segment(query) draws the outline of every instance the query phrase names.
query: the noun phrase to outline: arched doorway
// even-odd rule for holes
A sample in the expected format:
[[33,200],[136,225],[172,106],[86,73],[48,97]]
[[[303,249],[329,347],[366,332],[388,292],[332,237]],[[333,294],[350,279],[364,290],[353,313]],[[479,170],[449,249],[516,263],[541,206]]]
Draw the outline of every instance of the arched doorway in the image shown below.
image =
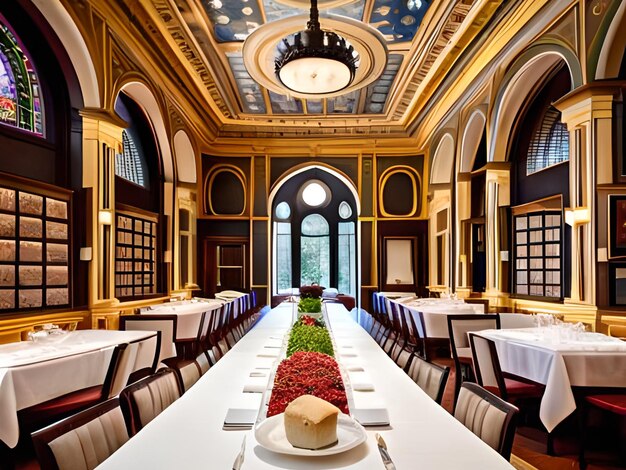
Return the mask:
[[340,293],[356,296],[358,288],[358,220],[359,206],[356,190],[342,175],[325,167],[312,166],[303,168],[286,176],[274,188],[270,197],[272,245],[272,291],[274,295],[287,294],[299,286],[315,283],[328,288],[336,288]]

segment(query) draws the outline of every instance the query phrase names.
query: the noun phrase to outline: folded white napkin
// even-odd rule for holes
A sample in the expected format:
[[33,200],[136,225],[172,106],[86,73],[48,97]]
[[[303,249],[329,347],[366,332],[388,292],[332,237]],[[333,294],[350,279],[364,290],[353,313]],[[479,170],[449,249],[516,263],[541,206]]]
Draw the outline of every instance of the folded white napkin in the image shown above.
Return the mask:
[[252,377],[256,378],[257,377],[265,377],[268,375],[269,371],[269,370],[262,371],[260,370],[254,370],[250,372],[249,376]]
[[255,423],[258,412],[258,409],[229,408],[227,412],[226,416],[224,420],[224,427],[251,427]]
[[361,425],[366,426],[382,426],[389,425],[389,417],[388,412],[386,408],[374,408],[362,409],[357,408],[350,410],[352,411],[352,415]]
[[371,378],[369,374],[365,372],[356,372],[349,372],[349,375],[352,388],[355,391],[364,391],[362,392],[370,391],[374,391],[374,386],[372,382]]
[[268,389],[268,382],[269,378],[267,375],[260,377],[248,377],[245,382],[243,392],[254,393],[261,393]]
[[362,382],[351,382],[352,387],[353,391],[368,392],[375,391],[374,385],[372,383]]

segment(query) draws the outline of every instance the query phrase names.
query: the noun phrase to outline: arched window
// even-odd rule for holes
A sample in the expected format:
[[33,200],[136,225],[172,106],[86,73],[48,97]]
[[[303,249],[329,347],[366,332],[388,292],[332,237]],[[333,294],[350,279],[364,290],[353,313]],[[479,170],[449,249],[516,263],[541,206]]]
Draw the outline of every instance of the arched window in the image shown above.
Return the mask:
[[126,130],[122,130],[122,134],[123,154],[116,154],[116,162],[115,171],[116,175],[136,184],[142,186],[146,186],[144,178],[143,163],[137,147],[130,134]]
[[566,127],[560,120],[561,116],[559,111],[552,106],[549,106],[544,115],[542,120],[534,133],[529,146],[527,161],[527,176],[543,169],[562,162],[569,160],[569,135]]
[[275,217],[274,228],[276,239],[275,249],[276,253],[275,259],[276,263],[275,270],[276,268],[277,293],[291,293],[292,289],[292,262],[291,239],[291,223],[289,220],[291,213],[291,207],[287,202],[283,201],[275,207]]
[[310,285],[314,283],[327,287],[330,285],[330,236],[329,225],[326,219],[319,214],[311,214],[302,219],[301,230],[301,285]]
[[43,136],[44,132],[43,117],[43,105],[37,75],[31,60],[7,25],[0,15],[0,123],[28,131]]

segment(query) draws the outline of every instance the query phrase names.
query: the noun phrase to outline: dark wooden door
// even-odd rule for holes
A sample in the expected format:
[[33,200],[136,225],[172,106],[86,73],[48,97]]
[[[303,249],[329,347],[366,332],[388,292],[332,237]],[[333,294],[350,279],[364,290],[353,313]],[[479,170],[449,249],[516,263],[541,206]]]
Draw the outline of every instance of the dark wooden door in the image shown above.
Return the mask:
[[249,243],[248,239],[232,238],[215,238],[207,237],[204,241],[204,258],[203,262],[204,274],[203,290],[205,295],[212,296],[216,293],[226,290],[249,291]]

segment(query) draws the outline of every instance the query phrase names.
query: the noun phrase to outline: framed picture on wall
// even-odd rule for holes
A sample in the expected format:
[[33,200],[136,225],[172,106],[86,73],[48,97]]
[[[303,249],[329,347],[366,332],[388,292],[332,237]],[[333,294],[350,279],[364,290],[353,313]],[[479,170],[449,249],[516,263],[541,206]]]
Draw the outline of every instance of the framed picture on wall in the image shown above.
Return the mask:
[[626,257],[626,195],[609,195],[609,228],[608,232],[609,236],[609,258],[617,258]]

